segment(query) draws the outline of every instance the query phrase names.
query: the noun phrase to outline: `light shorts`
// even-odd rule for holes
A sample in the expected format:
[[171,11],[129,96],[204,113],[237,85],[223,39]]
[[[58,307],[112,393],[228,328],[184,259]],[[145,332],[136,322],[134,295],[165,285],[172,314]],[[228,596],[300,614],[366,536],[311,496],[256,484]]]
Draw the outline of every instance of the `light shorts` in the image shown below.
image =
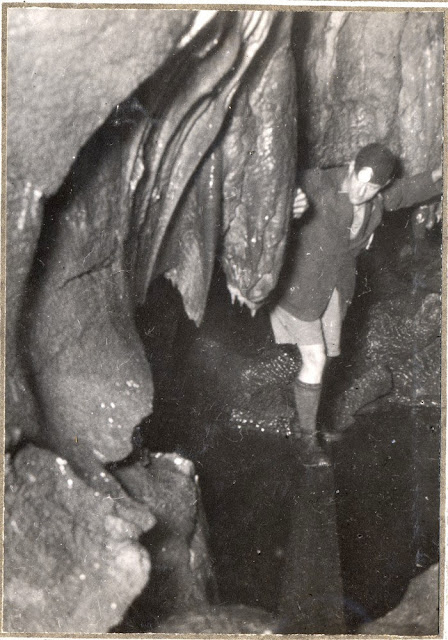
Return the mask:
[[338,290],[335,288],[332,294],[329,302],[321,318],[313,321],[304,321],[297,318],[281,307],[277,305],[270,313],[270,319],[276,343],[278,344],[291,343],[301,346],[305,346],[321,344],[325,346],[326,354],[330,357],[335,357],[340,355],[340,341],[342,321]]

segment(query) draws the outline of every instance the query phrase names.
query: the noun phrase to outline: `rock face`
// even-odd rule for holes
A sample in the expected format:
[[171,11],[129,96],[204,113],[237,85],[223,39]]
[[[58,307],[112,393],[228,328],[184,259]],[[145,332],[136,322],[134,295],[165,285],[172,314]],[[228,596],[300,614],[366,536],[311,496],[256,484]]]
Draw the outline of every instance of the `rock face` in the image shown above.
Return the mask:
[[35,401],[28,387],[26,370],[23,366],[24,347],[21,312],[30,295],[27,282],[42,221],[43,197],[47,198],[58,189],[80,148],[107,117],[114,106],[125,98],[166,60],[194,17],[191,12],[140,11],[136,10],[55,9],[35,7],[31,10],[18,8],[8,8],[8,100],[7,267],[8,275],[7,368],[6,401],[8,416],[6,437],[8,446],[13,446],[24,432],[31,436],[38,431]]
[[304,123],[301,138],[307,151],[309,166],[327,166],[349,161],[361,146],[376,140],[386,142],[402,160],[406,172],[412,173],[435,167],[440,163],[442,138],[443,14],[398,11],[385,14],[378,12],[353,12],[315,13],[308,16],[298,27],[298,36],[307,41],[300,57],[306,90],[299,95],[301,115]]
[[[387,249],[377,247],[378,275],[372,291],[373,300],[366,305],[363,327],[356,334],[354,330],[352,340],[356,345],[351,361],[352,378],[336,401],[334,409],[335,421],[340,431],[353,424],[355,412],[387,411],[394,404],[418,410],[425,408],[431,410],[436,419],[440,419],[441,392],[441,310],[440,283],[441,263],[440,246],[427,238],[419,239],[416,251],[411,248],[410,230],[402,234],[397,245],[403,247],[391,264],[382,263],[380,256],[387,261]],[[379,234],[381,240],[386,241],[387,229],[382,229]],[[375,260],[374,256],[365,256],[365,266]]]
[[27,297],[27,282],[30,273],[41,225],[43,210],[40,191],[33,188],[31,182],[16,181],[10,172],[7,188],[7,205],[8,215],[6,219],[8,243],[7,268],[9,274],[6,298],[8,317],[6,325],[6,380],[5,391],[7,411],[6,446],[7,452],[19,442],[23,432],[33,435],[37,433],[38,423],[35,399],[29,387],[23,363],[25,354],[24,345],[18,338],[21,330],[21,313],[23,304]]
[[5,512],[5,590],[4,594],[5,628],[10,632],[33,633],[73,633],[106,632],[121,619],[128,606],[146,584],[150,569],[149,553],[138,543],[139,536],[153,527],[156,521],[149,510],[134,502],[134,510],[121,508],[120,502],[115,502],[86,487],[73,472],[66,461],[43,450],[28,446],[16,455],[6,475]]
[[[289,42],[293,13],[205,12],[131,10],[8,8],[8,209],[7,446],[12,452],[25,436],[52,448],[71,463],[28,445],[17,452],[8,470],[6,498],[5,624],[13,632],[102,632],[117,626],[134,598],[133,622],[142,630],[159,624],[160,631],[253,632],[272,628],[263,613],[209,606],[217,598],[201,514],[194,505],[201,499],[190,463],[182,458],[154,458],[150,468],[140,464],[113,470],[125,488],[142,500],[144,507],[127,497],[126,504],[104,497],[117,482],[101,465],[125,458],[132,450],[134,429],[152,410],[153,387],[150,368],[135,323],[136,308],[144,301],[148,285],[164,273],[179,290],[189,319],[201,323],[217,254],[220,250],[230,292],[255,310],[274,287],[281,264],[293,193],[296,158],[296,80]],[[374,139],[389,141],[408,173],[438,166],[441,143],[443,20],[437,13],[376,13],[318,12],[296,16],[295,43],[299,51],[298,90],[302,128],[299,148],[312,166],[348,161],[359,146]],[[234,432],[251,420],[257,428],[286,429],[294,414],[290,398],[281,391],[300,364],[296,354],[277,349],[264,359],[235,357],[221,388]],[[413,380],[406,374],[416,361],[405,353],[391,362],[380,351],[374,353],[382,394],[391,382],[380,376],[394,366],[398,372],[395,401],[409,400]],[[429,369],[439,344],[419,334],[422,347],[417,366]],[[218,353],[223,370],[229,360],[225,347],[209,340],[201,357]],[[429,297],[418,314],[437,323],[438,298]],[[429,377],[419,399],[431,400],[437,392]],[[384,330],[381,307],[372,321],[373,335]],[[89,488],[72,472],[75,468],[104,493]],[[386,330],[395,328],[393,303]],[[402,342],[409,340],[409,327],[403,326]],[[144,547],[136,540],[144,532]]]
[[[136,308],[144,301],[147,287],[158,274],[165,274],[179,286],[187,313],[199,322],[203,312],[216,251],[216,227],[224,241],[236,224],[240,228],[239,240],[254,250],[226,260],[228,285],[250,304],[258,304],[274,285],[280,265],[292,195],[295,154],[293,92],[285,92],[283,84],[268,82],[276,74],[293,68],[288,45],[277,46],[279,39],[287,41],[292,17],[261,12],[223,13],[214,18],[205,32],[200,31],[108,118],[80,153],[60,191],[48,203],[37,258],[42,267],[35,270],[33,284],[34,293],[28,316],[32,376],[44,422],[43,439],[89,475],[98,462],[123,460],[132,450],[132,430],[152,411],[152,378],[134,322]],[[254,179],[259,173],[255,164],[245,168],[245,181],[250,180],[246,204],[224,228],[220,220],[220,203],[225,192],[216,163],[220,153],[227,162],[226,131],[233,107],[251,99],[256,89],[259,102],[267,92],[266,106],[253,123],[254,140],[263,147],[266,160],[263,181]],[[263,128],[266,121],[271,128],[279,118],[278,103],[285,105],[281,112],[287,134],[282,145],[270,143]],[[270,192],[276,201],[275,210],[262,194],[269,178],[281,174],[283,180],[276,179]],[[202,225],[190,200],[194,191],[199,211],[207,211],[207,219]],[[244,124],[239,119],[233,129],[242,130]],[[204,271],[197,267],[204,259]],[[237,245],[230,237],[228,246]]]
[[46,451],[29,446],[21,449],[7,469],[6,478],[5,573],[5,627],[8,631],[28,633],[70,633],[107,632],[121,623],[123,630],[133,630],[138,623],[140,631],[146,631],[158,621],[176,613],[202,611],[216,601],[216,586],[206,543],[207,528],[203,517],[199,488],[192,463],[177,455],[154,454],[147,465],[137,463],[117,473],[124,485],[140,498],[126,506],[86,487],[66,461]]
[[439,581],[439,565],[435,564],[410,581],[408,589],[399,605],[382,618],[362,625],[359,629],[359,633],[377,636],[385,634],[401,636],[418,636],[435,635],[439,633],[438,607]]
[[272,32],[270,42],[271,56],[267,64],[259,64],[233,107],[232,116],[223,144],[223,170],[224,174],[223,195],[223,221],[225,232],[222,263],[231,293],[247,303],[250,308],[256,309],[276,284],[281,266],[289,224],[289,215],[285,217],[282,212],[291,210],[296,164],[296,74],[290,45],[291,21],[283,19]]
[[168,58],[195,15],[187,11],[159,11],[50,8],[35,7],[31,10],[19,8],[8,8],[8,170],[48,196],[55,192],[67,173],[80,148],[107,117],[113,108],[124,99]]
[[142,502],[146,505],[157,521],[156,527],[140,540],[150,552],[152,564],[151,579],[139,598],[134,602],[120,628],[121,631],[130,632],[135,630],[148,631],[167,617],[188,611],[192,613],[203,610],[217,601],[217,585],[207,547],[207,527],[203,511],[199,483],[192,463],[178,454],[152,454],[148,466],[138,463],[130,467],[125,467],[116,473],[125,487]]
[[[113,512],[99,515],[96,537],[105,541],[109,532],[100,528],[102,520],[125,528],[113,510],[113,495],[128,519],[137,507],[102,463],[122,460],[133,450],[132,431],[152,409],[152,377],[134,322],[135,311],[152,279],[163,272],[179,287],[188,315],[199,323],[204,310],[219,237],[223,238],[221,201],[229,170],[221,171],[227,155],[235,153],[233,142],[224,143],[235,106],[232,135],[238,137],[245,125],[244,118],[254,116],[244,152],[250,154],[254,146],[264,158],[263,184],[251,174],[261,175],[255,162],[245,171],[244,208],[231,216],[226,264],[229,283],[248,304],[259,304],[273,286],[280,266],[293,192],[295,159],[295,103],[293,62],[289,45],[292,15],[263,12],[206,12],[198,15],[187,12],[49,11],[30,13],[12,10],[9,15],[8,124],[8,224],[13,244],[8,244],[10,319],[8,339],[8,447],[13,448],[28,437],[56,452],[65,492],[54,486],[52,455],[28,448],[19,450],[9,474],[9,522],[15,531],[25,531],[27,517],[39,522],[43,549],[34,548],[36,575],[21,575],[18,558],[31,556],[33,542],[23,535],[23,545],[11,550],[6,564],[8,627],[14,630],[103,631],[117,625],[129,601],[141,590],[150,568],[147,554],[133,539],[155,523],[150,511],[144,511],[149,521],[132,531],[132,544],[143,553],[129,557],[129,575],[113,574],[110,591],[78,566],[70,535],[83,541],[83,529],[92,530],[91,495]],[[142,500],[157,513],[160,538],[148,538],[157,583],[150,583],[150,617],[195,607],[214,598],[213,576],[208,562],[204,526],[196,512],[198,490],[188,471],[181,500],[173,500],[180,483],[163,477],[163,469],[149,479],[141,468]],[[251,243],[251,253],[232,252],[237,227],[240,239]],[[113,544],[103,567],[107,573],[122,556]],[[124,486],[135,493],[141,485],[128,479],[135,467],[120,475]],[[50,530],[67,501],[67,526]],[[74,559],[73,566],[59,556],[60,539]],[[130,583],[118,603],[114,580]],[[102,592],[98,615],[87,594]],[[178,252],[179,241],[188,238],[188,252]],[[37,591],[43,616],[38,616],[33,595]],[[271,182],[270,198],[265,201],[260,192]],[[18,592],[32,593],[17,606]],[[91,488],[86,488],[72,470],[87,479]],[[38,514],[27,506],[33,497]],[[28,485],[16,494],[15,483]],[[31,376],[34,395],[27,391]]]

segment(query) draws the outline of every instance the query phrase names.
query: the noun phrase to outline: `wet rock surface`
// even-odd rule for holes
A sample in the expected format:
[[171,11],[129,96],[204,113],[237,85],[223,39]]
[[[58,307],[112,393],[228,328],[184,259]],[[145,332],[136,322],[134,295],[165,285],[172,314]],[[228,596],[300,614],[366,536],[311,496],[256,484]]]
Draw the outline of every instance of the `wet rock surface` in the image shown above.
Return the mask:
[[334,392],[335,412],[334,422],[341,431],[352,423],[355,412],[385,411],[393,405],[432,409],[433,415],[440,416],[441,372],[441,267],[440,228],[435,228],[423,238],[415,238],[408,223],[409,214],[402,214],[405,231],[397,241],[399,222],[395,219],[387,219],[377,233],[375,252],[364,256],[360,262],[360,277],[357,292],[359,315],[350,311],[346,329],[348,362],[340,368],[339,393]]
[[[134,503],[102,464],[126,458],[133,446],[133,428],[151,411],[153,390],[150,370],[134,325],[135,305],[153,276],[164,271],[180,288],[188,315],[198,321],[203,311],[216,249],[217,225],[200,224],[194,214],[221,194],[219,153],[207,155],[229,116],[238,88],[244,115],[246,102],[256,114],[247,153],[253,142],[261,149],[268,164],[265,179],[281,162],[283,178],[271,192],[278,202],[268,225],[263,217],[260,227],[247,210],[236,216],[236,224],[254,225],[261,250],[252,256],[239,256],[240,275],[232,267],[232,256],[227,259],[229,278],[239,292],[242,276],[254,271],[257,303],[275,285],[274,279],[258,284],[264,273],[279,270],[292,193],[295,149],[294,97],[291,53],[288,44],[291,15],[270,13],[221,13],[204,36],[193,31],[182,45],[189,49],[166,61],[193,14],[180,13],[159,15],[157,37],[149,40],[154,50],[142,52],[152,66],[144,72],[131,54],[137,42],[131,35],[138,20],[138,12],[127,13],[125,22],[116,21],[117,12],[69,13],[58,25],[60,57],[49,75],[49,60],[56,44],[40,46],[60,14],[50,11],[33,15],[43,23],[34,33],[28,14],[14,14],[10,20],[10,114],[19,109],[17,100],[23,101],[26,70],[33,60],[35,79],[32,104],[39,104],[27,121],[13,120],[9,137],[9,223],[18,242],[8,257],[9,267],[16,267],[9,289],[13,296],[11,342],[32,346],[24,355],[23,375],[12,345],[9,369],[21,396],[27,393],[26,379],[33,369],[33,390],[40,410],[37,420],[33,405],[10,423],[8,447],[14,448],[23,434],[71,461],[60,464],[62,470],[75,469],[94,489],[86,488],[70,470],[68,487],[114,504],[112,497],[132,514]],[[148,480],[141,495],[158,515],[157,540],[146,541],[154,561],[156,579],[148,587],[152,621],[178,610],[191,609],[214,599],[213,576],[207,554],[204,525],[195,510],[200,494],[189,470],[184,475],[194,503],[184,512],[175,496],[180,484],[160,477],[151,484],[140,468],[141,481]],[[94,631],[106,630],[120,621],[127,599],[142,589],[139,558],[129,559],[140,585],[110,606],[114,614],[96,619],[84,594],[61,591],[40,621],[43,630]],[[191,260],[178,261],[164,232],[171,228],[173,247],[187,229],[203,253],[204,271],[194,276]],[[37,454],[24,462],[26,447],[15,455],[12,465],[22,471],[35,464],[33,488],[45,494],[46,474],[41,472],[53,454]],[[279,113],[288,115],[286,137],[290,156],[285,169],[285,149],[265,136],[265,121],[275,128]],[[9,623],[13,630],[31,629],[38,612],[26,600],[20,622],[13,616]],[[273,59],[266,72],[258,63],[256,83],[248,83],[247,72],[262,45],[265,60]],[[114,105],[157,68],[155,75],[101,124]],[[106,63],[107,71],[92,91],[79,91],[78,82],[92,81]],[[114,41],[105,58],[89,56],[89,50],[99,50],[105,35]],[[6,571],[10,598],[17,598],[13,558]],[[181,199],[186,213],[175,220],[190,221],[174,230],[169,221]],[[65,530],[52,535],[49,524],[43,542],[51,558],[54,536],[70,536]],[[135,493],[140,484],[129,479],[135,470],[120,471],[123,484]],[[13,503],[19,518],[39,522],[24,504]],[[62,510],[71,493],[55,499],[43,513]],[[83,572],[79,581],[108,599],[105,585],[92,585]],[[120,49],[120,76],[115,78],[109,56]],[[31,43],[25,58],[13,53],[28,35]],[[81,602],[80,608],[61,616],[67,599]],[[48,562],[51,595],[56,562]],[[63,564],[58,580],[66,573],[70,584],[71,568]],[[30,129],[36,132],[31,149],[23,146],[30,138]],[[280,84],[279,67],[292,83]],[[61,188],[56,191],[71,162],[75,160]],[[139,35],[147,34],[144,20],[139,22]],[[240,118],[233,130],[235,134],[244,126]],[[78,510],[89,510],[80,497]],[[71,514],[78,504],[75,500],[67,507]],[[71,135],[63,135],[69,120]],[[78,527],[78,511],[71,526]],[[223,153],[233,152],[232,141]],[[247,201],[253,196],[253,179]],[[37,242],[37,256],[30,266]],[[83,126],[71,126],[81,118]],[[21,256],[14,252],[25,245]]]
[[[436,409],[440,407],[441,353],[441,299],[439,294],[429,293],[418,300],[409,300],[399,299],[374,305],[369,313],[368,327],[366,339],[367,348],[361,354],[360,361],[364,355],[364,363],[369,365],[367,372],[357,380],[347,393],[354,405],[350,408],[345,396],[340,402],[338,419],[342,422],[344,410],[353,414],[357,410],[371,411],[379,408],[380,402],[371,407],[370,403],[382,396],[382,406],[392,403],[405,404],[412,406],[431,406]],[[369,385],[369,378],[376,378],[377,382],[373,383],[375,392],[370,393],[367,402],[365,397],[359,397]],[[381,387],[375,388],[381,382]]]
[[[261,47],[270,74],[293,66],[288,46],[275,50],[277,38],[288,33],[292,17],[268,13],[223,12],[140,87],[133,96],[118,107],[80,152],[61,190],[48,202],[32,281],[33,297],[28,314],[30,349],[30,368],[43,419],[42,441],[54,443],[56,449],[88,474],[100,463],[124,459],[132,450],[132,431],[152,410],[153,390],[151,372],[133,321],[136,307],[145,297],[147,287],[159,273],[164,273],[179,286],[188,315],[198,322],[202,314],[215,253],[217,231],[195,221],[189,250],[195,255],[194,246],[206,247],[204,271],[197,282],[198,272],[190,269],[191,261],[179,258],[179,232],[184,239],[195,209],[189,199],[194,191],[201,211],[218,199],[223,185],[208,186],[216,170],[211,145],[219,155],[221,138],[236,99],[249,99],[256,89],[250,83],[255,68],[263,76],[259,61]],[[285,168],[285,148],[262,145],[269,160],[267,174],[277,176],[281,165],[283,178],[274,188],[279,203],[273,215],[273,228],[266,231],[272,243],[265,241],[263,230],[251,245],[260,252],[228,260],[232,273],[227,275],[228,284],[245,297],[248,284],[241,278],[258,281],[265,257],[269,274],[274,262],[280,269],[282,244],[289,214],[293,177],[294,137],[288,134],[290,162]],[[285,94],[279,83],[274,87],[263,79],[261,93],[269,93],[265,112],[258,115],[253,128],[257,140],[269,115],[275,120],[279,101],[288,107],[289,113],[282,112],[290,133],[294,131],[293,94]],[[236,224],[255,224],[266,211],[257,209],[236,213]],[[256,293],[264,298],[275,283],[272,279]],[[245,172],[246,180],[256,167],[252,167]],[[221,239],[230,231],[220,228]],[[186,73],[191,81],[185,85]]]
[[296,73],[291,47],[292,16],[282,16],[271,30],[269,42],[270,58],[264,62],[260,59],[232,108],[232,116],[223,143],[223,225],[225,232],[222,262],[231,294],[245,301],[255,310],[275,287],[282,264],[289,223],[289,216],[282,213],[291,211],[294,194],[297,147],[296,92]]
[[9,632],[36,633],[73,633],[106,632],[119,621],[130,604],[147,582],[151,565],[149,555],[138,541],[140,534],[154,527],[155,520],[149,509],[135,502],[132,509],[122,508],[120,503],[107,498],[88,488],[78,478],[66,461],[46,451],[28,445],[16,455],[7,471],[5,499],[5,589],[4,593],[5,627]]

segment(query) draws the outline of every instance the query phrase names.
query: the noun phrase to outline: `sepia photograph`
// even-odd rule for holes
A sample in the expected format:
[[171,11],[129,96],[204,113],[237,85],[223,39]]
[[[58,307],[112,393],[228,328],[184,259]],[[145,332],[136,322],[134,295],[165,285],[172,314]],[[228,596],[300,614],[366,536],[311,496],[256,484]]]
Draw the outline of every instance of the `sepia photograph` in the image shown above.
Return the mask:
[[5,371],[4,416],[3,633],[9,635],[150,634],[337,635],[443,637],[445,377],[446,260],[443,255],[443,224],[445,13],[440,7],[380,6],[201,7],[133,5],[2,4],[3,84],[2,262]]

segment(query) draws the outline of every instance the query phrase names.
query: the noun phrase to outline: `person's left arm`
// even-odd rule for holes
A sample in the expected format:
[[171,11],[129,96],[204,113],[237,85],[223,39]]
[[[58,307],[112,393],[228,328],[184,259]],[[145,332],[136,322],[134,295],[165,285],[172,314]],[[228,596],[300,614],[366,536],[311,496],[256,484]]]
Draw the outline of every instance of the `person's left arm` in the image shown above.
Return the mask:
[[384,207],[386,211],[393,211],[411,207],[428,201],[441,195],[442,191],[442,168],[441,166],[435,170],[424,172],[410,177],[395,180],[390,187],[388,187],[382,192]]

